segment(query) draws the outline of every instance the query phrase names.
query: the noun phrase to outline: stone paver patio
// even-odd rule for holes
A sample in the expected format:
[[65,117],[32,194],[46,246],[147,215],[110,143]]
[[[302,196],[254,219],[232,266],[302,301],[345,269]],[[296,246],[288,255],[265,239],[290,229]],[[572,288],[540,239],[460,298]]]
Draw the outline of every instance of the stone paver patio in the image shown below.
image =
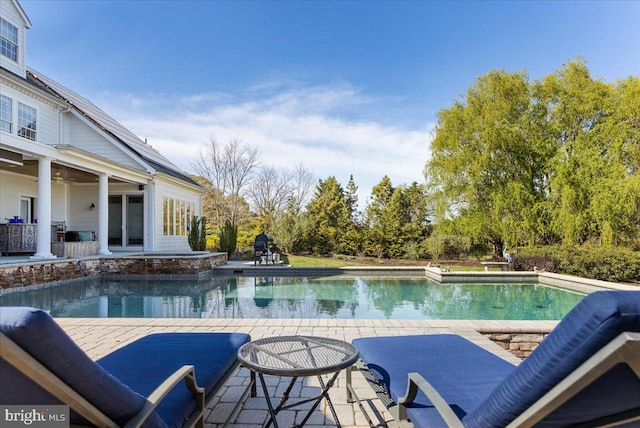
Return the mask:
[[[456,321],[424,320],[353,320],[299,319],[131,319],[124,318],[98,319],[81,319],[59,318],[55,319],[89,356],[95,359],[150,333],[159,332],[202,332],[209,331],[250,333],[252,339],[280,335],[309,335],[330,337],[349,341],[359,337],[422,334],[452,333],[460,335],[504,358],[515,363],[521,361],[476,331],[550,331],[556,323],[548,321]],[[206,415],[206,428],[217,428],[222,426],[249,383],[249,371],[241,366],[221,389]],[[356,406],[346,402],[345,374],[341,373],[330,394],[342,427],[368,427],[367,422]],[[247,398],[228,426],[238,428],[259,428],[268,418],[267,404],[259,387],[257,398]],[[353,372],[354,386],[374,420],[387,423],[391,428],[398,427],[359,372]],[[324,399],[314,412],[306,426],[311,428],[337,426]],[[299,379],[291,396],[301,398],[313,397],[321,391],[316,377]],[[279,427],[292,427],[295,421],[300,421],[305,413],[303,407],[281,412],[278,416]],[[267,377],[272,400],[276,404],[290,378]]]

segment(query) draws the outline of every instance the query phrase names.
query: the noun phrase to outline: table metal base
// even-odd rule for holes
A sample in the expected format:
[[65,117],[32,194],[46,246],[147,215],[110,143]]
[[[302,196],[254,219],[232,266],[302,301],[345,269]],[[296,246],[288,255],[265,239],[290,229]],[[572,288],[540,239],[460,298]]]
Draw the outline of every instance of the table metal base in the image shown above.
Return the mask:
[[263,374],[258,372],[258,374],[270,415],[270,418],[264,426],[264,428],[268,428],[272,422],[275,428],[279,428],[277,421],[277,415],[280,411],[289,409],[310,402],[314,403],[303,419],[300,424],[294,425],[293,428],[303,427],[318,406],[322,398],[326,398],[328,404],[334,419],[337,427],[340,428],[341,426],[334,407],[328,394],[329,389],[333,386],[340,372],[339,371],[334,373],[325,385],[324,381],[321,376],[317,376],[322,389],[320,395],[292,403],[286,404],[289,398],[290,393],[298,377],[292,377],[290,382],[284,393],[281,397],[278,405],[274,408],[271,402]]
[[[257,382],[256,377],[257,373],[266,399],[270,417],[263,427],[268,428],[273,424],[275,428],[279,428],[277,418],[278,412],[312,402],[311,407],[296,427],[303,427],[317,408],[322,399],[326,399],[333,417],[337,426],[341,427],[334,407],[328,394],[329,390],[334,384],[339,374],[342,370],[351,366],[358,359],[358,350],[351,344],[337,339],[308,336],[277,336],[259,339],[243,345],[238,351],[238,358],[243,366],[247,367],[251,372],[251,388],[252,396],[256,395]],[[290,394],[296,381],[300,377],[312,377],[317,375],[321,389],[320,395],[289,403]],[[289,383],[277,406],[273,407],[265,381],[264,375],[268,375],[291,378]],[[326,384],[322,375],[330,376]]]

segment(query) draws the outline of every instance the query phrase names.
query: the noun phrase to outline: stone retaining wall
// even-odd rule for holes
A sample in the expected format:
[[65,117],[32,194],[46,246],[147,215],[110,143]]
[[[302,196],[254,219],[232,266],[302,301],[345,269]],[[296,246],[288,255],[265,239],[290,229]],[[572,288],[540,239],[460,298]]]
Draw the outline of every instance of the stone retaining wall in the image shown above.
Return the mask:
[[544,340],[548,334],[530,333],[515,333],[517,334],[503,333],[497,334],[483,334],[504,349],[507,350],[517,357],[523,359],[529,356],[534,349]]
[[73,280],[94,275],[165,275],[169,276],[180,275],[196,276],[210,272],[216,266],[226,263],[227,257],[226,253],[209,253],[198,255],[181,257],[177,256],[155,255],[127,256],[121,255],[72,259],[50,260],[38,262],[37,261],[4,265],[0,265],[0,290],[4,289],[44,284],[59,281]]
[[20,287],[43,284],[58,281],[71,280],[97,274],[99,270],[100,261],[97,258],[83,261],[73,260],[50,262],[32,263],[13,266],[0,266],[0,289]]
[[199,275],[205,273],[211,272],[213,268],[227,262],[226,253],[212,253],[205,256],[184,257],[174,256],[155,256],[151,255],[147,256],[125,257],[106,258],[102,259],[100,271],[105,275]]

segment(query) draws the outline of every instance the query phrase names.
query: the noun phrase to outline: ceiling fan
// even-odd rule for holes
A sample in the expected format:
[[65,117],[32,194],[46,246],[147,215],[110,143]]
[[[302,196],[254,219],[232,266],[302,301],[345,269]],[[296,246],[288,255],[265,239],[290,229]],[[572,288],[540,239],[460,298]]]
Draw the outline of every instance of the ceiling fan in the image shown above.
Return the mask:
[[[64,178],[61,174],[61,172],[56,172],[54,176],[52,176],[51,181],[53,183],[62,183],[60,184],[71,183],[73,179],[74,178],[71,178],[68,180]],[[35,182],[38,182],[38,179],[36,179]]]

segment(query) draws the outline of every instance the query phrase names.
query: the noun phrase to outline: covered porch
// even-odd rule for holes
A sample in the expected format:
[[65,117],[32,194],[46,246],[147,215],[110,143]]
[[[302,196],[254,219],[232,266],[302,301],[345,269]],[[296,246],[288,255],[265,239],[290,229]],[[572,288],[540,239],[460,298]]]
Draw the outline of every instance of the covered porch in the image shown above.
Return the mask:
[[111,163],[108,168],[94,155],[72,148],[63,151],[58,147],[52,149],[51,157],[38,154],[4,149],[0,144],[0,257],[26,257],[30,260],[48,260],[60,257],[94,255],[105,255],[120,251],[150,251],[153,238],[150,232],[154,218],[149,196],[149,176],[128,171],[114,171]]

